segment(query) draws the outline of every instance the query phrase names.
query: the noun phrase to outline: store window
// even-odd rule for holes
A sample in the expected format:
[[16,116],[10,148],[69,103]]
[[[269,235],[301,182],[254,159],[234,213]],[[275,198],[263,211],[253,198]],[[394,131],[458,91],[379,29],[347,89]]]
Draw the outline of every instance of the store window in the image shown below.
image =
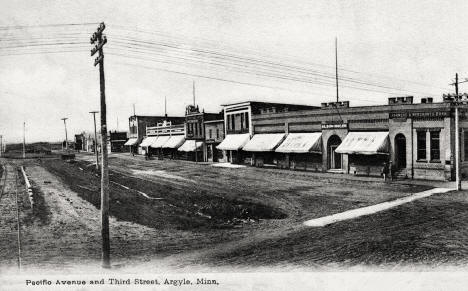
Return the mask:
[[417,160],[426,160],[426,131],[417,131]]
[[430,151],[431,149],[430,157],[431,161],[440,161],[440,131],[430,131]]

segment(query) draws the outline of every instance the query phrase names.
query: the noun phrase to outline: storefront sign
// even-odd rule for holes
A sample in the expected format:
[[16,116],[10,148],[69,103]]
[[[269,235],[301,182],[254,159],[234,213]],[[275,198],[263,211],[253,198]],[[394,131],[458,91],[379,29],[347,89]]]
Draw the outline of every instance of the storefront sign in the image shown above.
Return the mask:
[[416,118],[432,118],[449,117],[451,112],[447,111],[430,111],[428,112],[392,112],[389,114],[389,118],[392,119],[397,119]]
[[346,123],[332,123],[330,124],[322,124],[321,127],[322,131],[324,129],[346,129],[348,128],[348,124]]

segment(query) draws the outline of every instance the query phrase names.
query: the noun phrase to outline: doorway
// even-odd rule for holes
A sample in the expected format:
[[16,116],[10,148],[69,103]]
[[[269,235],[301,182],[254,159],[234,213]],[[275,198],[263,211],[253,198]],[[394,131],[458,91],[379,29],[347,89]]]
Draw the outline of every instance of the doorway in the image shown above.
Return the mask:
[[342,154],[336,153],[336,149],[341,143],[341,139],[336,135],[334,135],[329,138],[328,143],[328,159],[329,169],[342,169]]
[[406,168],[407,165],[406,160],[406,139],[404,135],[400,133],[395,136],[395,164],[396,168],[401,169]]

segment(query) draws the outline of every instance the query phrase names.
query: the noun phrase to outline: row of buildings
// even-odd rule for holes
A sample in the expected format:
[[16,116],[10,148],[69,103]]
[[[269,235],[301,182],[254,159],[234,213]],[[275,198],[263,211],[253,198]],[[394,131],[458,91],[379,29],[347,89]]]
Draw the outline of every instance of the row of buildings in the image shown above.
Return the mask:
[[319,106],[261,102],[245,102],[223,105],[223,110],[218,113],[206,113],[194,105],[187,106],[185,116],[146,116],[134,115],[129,118],[129,134],[124,146],[133,154],[150,154],[162,159],[166,158],[202,161],[239,163],[263,167],[274,167],[307,171],[332,172],[356,175],[369,175],[380,176],[387,165],[392,171],[393,175],[402,178],[441,180],[454,180],[455,162],[455,107],[460,106],[461,169],[463,174],[468,173],[468,124],[463,111],[465,105],[457,104],[452,95],[444,95],[442,102],[433,102],[433,98],[421,98],[419,103],[414,102],[413,96],[389,98],[387,105],[351,107],[348,101],[324,103]]

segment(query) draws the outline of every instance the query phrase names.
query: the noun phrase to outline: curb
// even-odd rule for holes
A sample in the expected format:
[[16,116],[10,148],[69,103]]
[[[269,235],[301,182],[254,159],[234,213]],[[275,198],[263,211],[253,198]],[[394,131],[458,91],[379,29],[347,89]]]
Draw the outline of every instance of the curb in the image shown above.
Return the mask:
[[28,194],[29,199],[31,204],[31,208],[34,209],[34,204],[33,191],[30,183],[26,173],[24,169],[24,166],[22,166],[21,169],[21,171],[23,175],[26,186],[26,187]]

